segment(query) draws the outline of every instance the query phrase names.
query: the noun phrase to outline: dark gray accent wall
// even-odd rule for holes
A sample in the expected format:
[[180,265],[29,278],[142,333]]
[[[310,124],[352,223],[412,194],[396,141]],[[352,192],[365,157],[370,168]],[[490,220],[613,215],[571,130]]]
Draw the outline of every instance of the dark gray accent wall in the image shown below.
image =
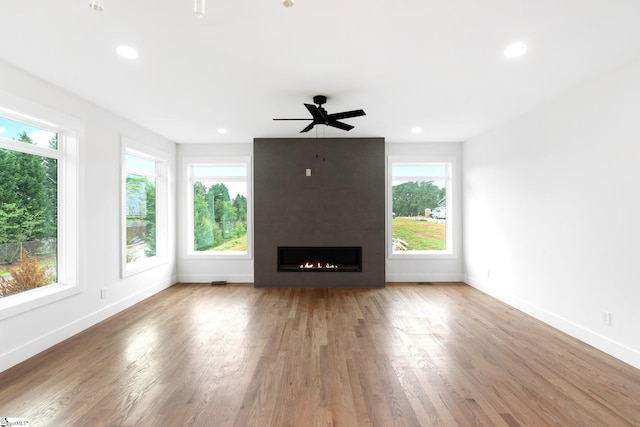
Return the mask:
[[[384,138],[272,139],[257,138],[254,143],[254,282],[256,287],[385,287],[385,173]],[[363,272],[277,272],[277,246],[362,246]],[[306,169],[311,169],[311,176],[306,176]]]

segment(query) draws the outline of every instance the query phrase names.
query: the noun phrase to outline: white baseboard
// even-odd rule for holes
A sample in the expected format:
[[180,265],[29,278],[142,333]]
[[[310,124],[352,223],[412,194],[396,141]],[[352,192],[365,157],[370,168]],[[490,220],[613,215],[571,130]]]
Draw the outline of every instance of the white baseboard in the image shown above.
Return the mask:
[[[178,276],[178,283],[208,283],[212,281],[226,281],[230,283],[254,283],[254,276],[251,274],[182,274]],[[464,277],[460,274],[426,274],[388,274],[385,278],[385,282],[462,282]]]
[[[230,283],[254,283],[254,276],[251,274],[183,274],[178,276],[178,283],[208,283],[212,281],[226,281]],[[385,277],[385,282],[463,282],[463,276],[459,274],[392,274]]]
[[465,283],[553,327],[565,333],[570,336],[594,347],[640,370],[640,352],[626,346],[571,321],[530,303],[516,296],[502,292],[493,289],[481,280],[469,276],[465,276]]
[[175,276],[150,286],[126,298],[104,307],[99,310],[49,332],[16,348],[12,349],[8,352],[0,355],[0,372],[18,364],[92,326],[171,286],[175,283]]
[[178,283],[208,283],[214,281],[226,281],[230,283],[253,283],[254,279],[253,274],[182,274],[178,276]]
[[413,273],[405,274],[399,273],[394,274],[386,274],[385,281],[389,283],[392,282],[459,282],[463,281],[463,276],[460,274],[435,274]]

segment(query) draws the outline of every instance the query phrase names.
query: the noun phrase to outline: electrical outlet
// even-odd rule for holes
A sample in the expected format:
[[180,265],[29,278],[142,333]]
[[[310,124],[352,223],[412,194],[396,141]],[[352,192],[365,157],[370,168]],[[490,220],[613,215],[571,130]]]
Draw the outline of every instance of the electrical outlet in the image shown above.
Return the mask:
[[101,288],[100,294],[101,298],[102,299],[106,299],[107,295],[107,288]]
[[601,320],[604,325],[611,326],[611,313],[603,310],[602,312],[601,310]]

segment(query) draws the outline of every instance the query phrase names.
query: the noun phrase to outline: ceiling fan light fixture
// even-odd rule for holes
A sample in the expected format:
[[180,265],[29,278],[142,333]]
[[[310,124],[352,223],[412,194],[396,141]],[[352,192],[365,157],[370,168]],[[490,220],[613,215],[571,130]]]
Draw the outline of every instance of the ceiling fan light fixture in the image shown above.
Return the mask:
[[194,0],[194,8],[193,12],[195,17],[198,19],[203,19],[205,14],[205,0]]
[[103,0],[90,0],[89,2],[89,6],[92,10],[97,11],[103,11]]
[[289,8],[293,6],[294,4],[294,0],[283,0],[282,3],[285,6],[283,7]]

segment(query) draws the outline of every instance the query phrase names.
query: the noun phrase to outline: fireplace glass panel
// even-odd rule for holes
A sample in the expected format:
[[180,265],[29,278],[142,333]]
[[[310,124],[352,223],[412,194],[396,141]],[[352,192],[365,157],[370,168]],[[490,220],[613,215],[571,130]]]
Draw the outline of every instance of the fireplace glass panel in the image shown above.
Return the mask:
[[362,247],[278,247],[278,262],[277,271],[282,272],[362,272]]

